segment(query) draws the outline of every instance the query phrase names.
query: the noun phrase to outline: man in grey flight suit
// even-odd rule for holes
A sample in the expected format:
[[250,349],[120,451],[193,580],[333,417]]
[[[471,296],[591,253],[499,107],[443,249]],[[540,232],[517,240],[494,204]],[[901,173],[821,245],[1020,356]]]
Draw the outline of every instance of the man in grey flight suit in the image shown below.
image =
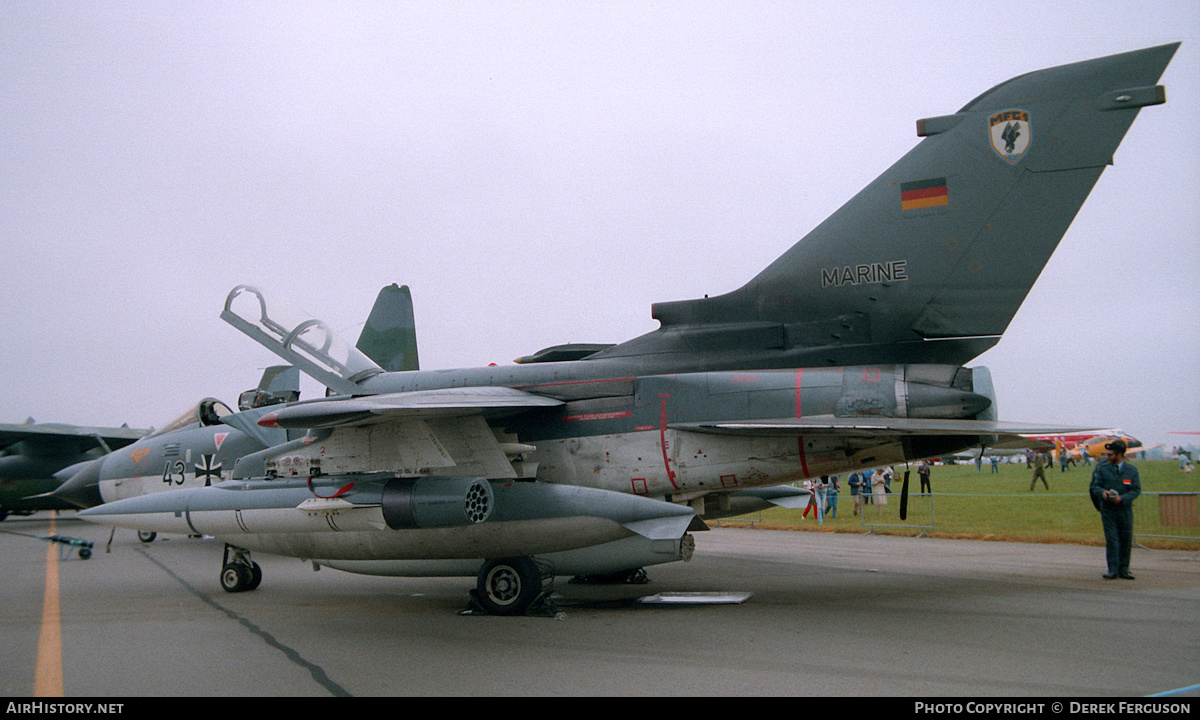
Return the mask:
[[1106,544],[1107,573],[1102,576],[1106,579],[1122,578],[1132,580],[1134,576],[1130,572],[1130,557],[1133,538],[1133,514],[1132,503],[1141,493],[1138,469],[1124,459],[1126,448],[1124,441],[1117,439],[1105,445],[1105,455],[1107,462],[1098,463],[1094,469],[1089,491],[1093,502],[1101,515]]

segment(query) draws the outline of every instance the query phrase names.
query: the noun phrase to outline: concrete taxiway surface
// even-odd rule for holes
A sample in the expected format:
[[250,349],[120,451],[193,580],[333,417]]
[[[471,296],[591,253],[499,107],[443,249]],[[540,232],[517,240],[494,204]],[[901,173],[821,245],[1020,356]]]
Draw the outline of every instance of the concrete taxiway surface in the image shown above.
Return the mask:
[[[649,568],[650,585],[594,588],[557,581],[559,616],[504,618],[459,615],[474,580],[373,578],[313,568],[300,560],[255,554],[265,574],[260,589],[229,595],[217,583],[222,545],[213,539],[166,538],[144,545],[129,531],[118,531],[106,553],[109,529],[45,513],[29,518],[9,518],[0,528],[0,632],[7,660],[0,666],[0,695],[29,696],[38,691],[77,697],[191,696],[466,695],[689,695],[1141,696],[1200,685],[1200,558],[1196,552],[1134,550],[1135,581],[1103,581],[1103,548],[718,528],[698,535],[693,561]],[[744,603],[706,606],[644,606],[629,601],[657,592],[752,592]],[[96,542],[91,560],[35,537],[55,533]]]

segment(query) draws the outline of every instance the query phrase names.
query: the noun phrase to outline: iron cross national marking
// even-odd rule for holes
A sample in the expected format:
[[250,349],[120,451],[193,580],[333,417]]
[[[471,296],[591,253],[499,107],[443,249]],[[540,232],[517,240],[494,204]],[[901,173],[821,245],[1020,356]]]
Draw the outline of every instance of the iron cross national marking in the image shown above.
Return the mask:
[[222,467],[220,462],[215,462],[215,455],[205,454],[201,456],[201,461],[195,465],[195,476],[198,481],[203,475],[204,479],[204,486],[211,486],[213,476],[218,483],[223,479],[221,473]]

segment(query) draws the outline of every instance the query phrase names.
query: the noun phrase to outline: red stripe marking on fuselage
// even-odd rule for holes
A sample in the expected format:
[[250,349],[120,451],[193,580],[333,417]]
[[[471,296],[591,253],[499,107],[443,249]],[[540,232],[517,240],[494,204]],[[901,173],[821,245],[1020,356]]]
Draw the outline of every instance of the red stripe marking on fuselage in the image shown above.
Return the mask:
[[632,416],[632,411],[611,411],[607,412],[590,413],[568,416],[564,416],[560,419],[564,422],[572,422],[614,419],[627,418]]
[[676,484],[674,471],[671,467],[668,451],[668,445],[665,433],[667,428],[667,419],[666,400],[671,396],[668,394],[660,393],[660,424],[659,428],[660,434],[660,443],[662,450],[664,465],[667,473],[668,479],[675,490],[682,489]]

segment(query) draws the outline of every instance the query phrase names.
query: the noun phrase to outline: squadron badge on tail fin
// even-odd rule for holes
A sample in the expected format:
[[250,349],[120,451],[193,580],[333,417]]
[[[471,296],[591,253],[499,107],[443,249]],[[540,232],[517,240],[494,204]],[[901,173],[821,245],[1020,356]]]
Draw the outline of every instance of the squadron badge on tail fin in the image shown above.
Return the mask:
[[1031,132],[1030,113],[1024,110],[1013,109],[996,113],[989,118],[990,131],[993,149],[1006,161],[1013,164],[1017,163],[1028,149],[1032,137]]

